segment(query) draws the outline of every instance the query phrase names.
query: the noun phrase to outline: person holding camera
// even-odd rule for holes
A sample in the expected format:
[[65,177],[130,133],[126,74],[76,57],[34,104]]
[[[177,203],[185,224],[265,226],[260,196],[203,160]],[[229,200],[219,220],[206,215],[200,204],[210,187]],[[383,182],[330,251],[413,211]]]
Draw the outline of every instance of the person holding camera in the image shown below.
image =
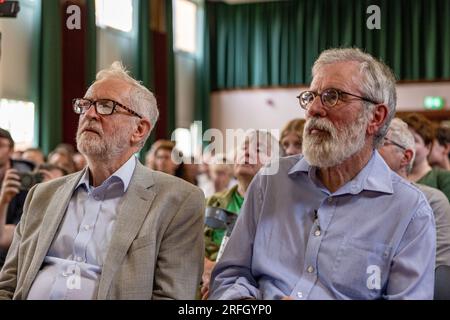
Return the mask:
[[[16,225],[20,221],[27,192],[26,190],[20,190],[20,178],[18,170],[14,166],[13,160],[11,160],[11,156],[14,150],[14,141],[8,131],[0,128],[0,268],[3,266],[8,250],[11,244]],[[25,162],[21,164],[25,167]]]

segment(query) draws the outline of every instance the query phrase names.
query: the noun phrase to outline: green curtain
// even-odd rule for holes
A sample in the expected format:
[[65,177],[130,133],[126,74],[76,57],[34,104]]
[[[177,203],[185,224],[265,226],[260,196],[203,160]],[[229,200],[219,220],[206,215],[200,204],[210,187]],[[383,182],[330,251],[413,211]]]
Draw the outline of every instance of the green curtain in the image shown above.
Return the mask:
[[38,50],[38,59],[39,63],[37,88],[35,98],[38,130],[38,145],[46,154],[55,148],[62,140],[62,75],[61,20],[61,8],[59,0],[41,0],[40,44]]
[[212,4],[207,3],[203,5],[199,5],[198,16],[198,21],[199,21],[197,34],[199,35],[199,48],[196,55],[196,77],[195,96],[194,117],[194,121],[202,121],[202,129],[204,131],[210,128],[210,93],[211,89],[210,84],[210,45],[209,40],[210,36],[209,29],[210,24],[208,18],[208,10],[204,7]]
[[[150,28],[150,0],[138,0],[137,5],[137,31],[135,45],[134,63],[135,77],[142,82],[143,85],[153,91],[154,82],[153,73],[153,50],[151,49],[152,39],[152,34]],[[140,160],[144,163],[145,161],[145,155],[154,141],[154,134],[152,134],[142,149],[139,155]]]
[[[400,80],[427,80],[450,79],[450,1],[446,0],[289,0],[285,1],[232,5],[220,2],[209,2],[207,6],[207,22],[209,26],[204,29],[210,33],[210,54],[208,66],[204,66],[204,70],[210,69],[212,90],[236,88],[297,85],[309,83],[311,78],[310,71],[313,63],[320,53],[327,48],[356,46],[384,60],[394,71]],[[381,29],[369,30],[366,25],[369,16],[366,12],[369,5],[378,5],[381,10]]]
[[172,0],[166,0],[165,12],[166,22],[167,44],[167,64],[168,62],[167,70],[168,74],[167,95],[168,93],[167,102],[168,127],[167,137],[170,137],[172,133],[175,129],[176,120],[175,113],[176,100],[175,99],[175,78],[174,55],[173,22],[173,5]]
[[96,26],[95,5],[95,1],[90,0],[86,0],[87,27],[86,30],[86,70],[85,72],[86,76],[85,83],[88,88],[95,80],[97,69],[97,47]]

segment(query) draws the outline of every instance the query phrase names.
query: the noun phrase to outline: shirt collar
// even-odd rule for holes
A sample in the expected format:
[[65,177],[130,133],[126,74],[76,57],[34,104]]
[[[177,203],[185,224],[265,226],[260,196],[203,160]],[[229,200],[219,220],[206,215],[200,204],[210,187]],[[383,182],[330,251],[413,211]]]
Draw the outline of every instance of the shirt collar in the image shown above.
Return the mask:
[[[126,192],[131,180],[134,171],[136,166],[136,162],[137,162],[136,158],[133,154],[128,161],[123,164],[120,168],[104,181],[100,187],[106,186],[116,181],[120,181],[122,184],[124,193]],[[84,170],[84,172],[82,176],[75,189],[83,185],[85,186],[87,190],[91,189],[89,182],[89,178],[90,174],[88,166]]]
[[[392,178],[392,172],[376,149],[372,154],[371,158],[364,168],[359,172],[357,176],[347,183],[334,193],[334,195],[346,194],[348,193],[353,194],[357,194],[364,190],[391,194],[393,193]],[[301,172],[306,172],[311,180],[315,181],[317,167],[311,166],[304,157],[301,157],[299,161],[289,170],[288,175],[294,177],[299,176]]]

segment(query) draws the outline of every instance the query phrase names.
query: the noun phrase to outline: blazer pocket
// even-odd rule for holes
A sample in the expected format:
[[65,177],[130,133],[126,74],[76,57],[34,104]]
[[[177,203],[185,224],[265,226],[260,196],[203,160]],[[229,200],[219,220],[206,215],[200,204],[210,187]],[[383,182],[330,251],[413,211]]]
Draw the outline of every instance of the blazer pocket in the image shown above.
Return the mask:
[[128,255],[129,254],[135,251],[146,247],[152,245],[154,245],[155,241],[155,239],[150,234],[138,238],[133,241],[128,251]]

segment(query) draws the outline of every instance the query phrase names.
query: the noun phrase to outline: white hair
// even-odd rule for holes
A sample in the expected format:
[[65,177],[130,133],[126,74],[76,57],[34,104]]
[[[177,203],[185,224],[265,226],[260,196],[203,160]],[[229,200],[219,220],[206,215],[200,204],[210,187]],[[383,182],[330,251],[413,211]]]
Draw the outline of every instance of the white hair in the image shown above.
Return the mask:
[[98,72],[96,78],[96,82],[107,79],[119,79],[129,84],[132,88],[130,92],[130,100],[131,104],[129,107],[150,121],[151,127],[146,137],[139,143],[139,147],[142,148],[149,136],[152,130],[155,126],[159,116],[156,99],[153,93],[139,82],[131,77],[128,70],[123,66],[122,62],[114,61],[111,66]]
[[[395,113],[397,98],[395,85],[396,81],[395,77],[391,69],[386,65],[369,54],[363,52],[357,48],[341,48],[339,49],[330,49],[323,52],[321,54],[314,64],[312,71],[313,78],[320,68],[325,65],[340,62],[354,61],[360,63],[360,74],[363,80],[360,84],[360,89],[364,97],[373,101],[386,105],[388,112],[385,122],[374,137],[374,149],[381,145],[390,123]],[[371,117],[375,106],[372,103],[364,102],[364,114],[369,118]]]
[[407,149],[412,150],[413,154],[412,158],[410,162],[407,167],[407,173],[410,173],[412,169],[415,156],[415,142],[414,137],[410,130],[408,129],[408,125],[402,120],[398,118],[394,118],[391,122],[388,131],[389,139],[397,143]]

